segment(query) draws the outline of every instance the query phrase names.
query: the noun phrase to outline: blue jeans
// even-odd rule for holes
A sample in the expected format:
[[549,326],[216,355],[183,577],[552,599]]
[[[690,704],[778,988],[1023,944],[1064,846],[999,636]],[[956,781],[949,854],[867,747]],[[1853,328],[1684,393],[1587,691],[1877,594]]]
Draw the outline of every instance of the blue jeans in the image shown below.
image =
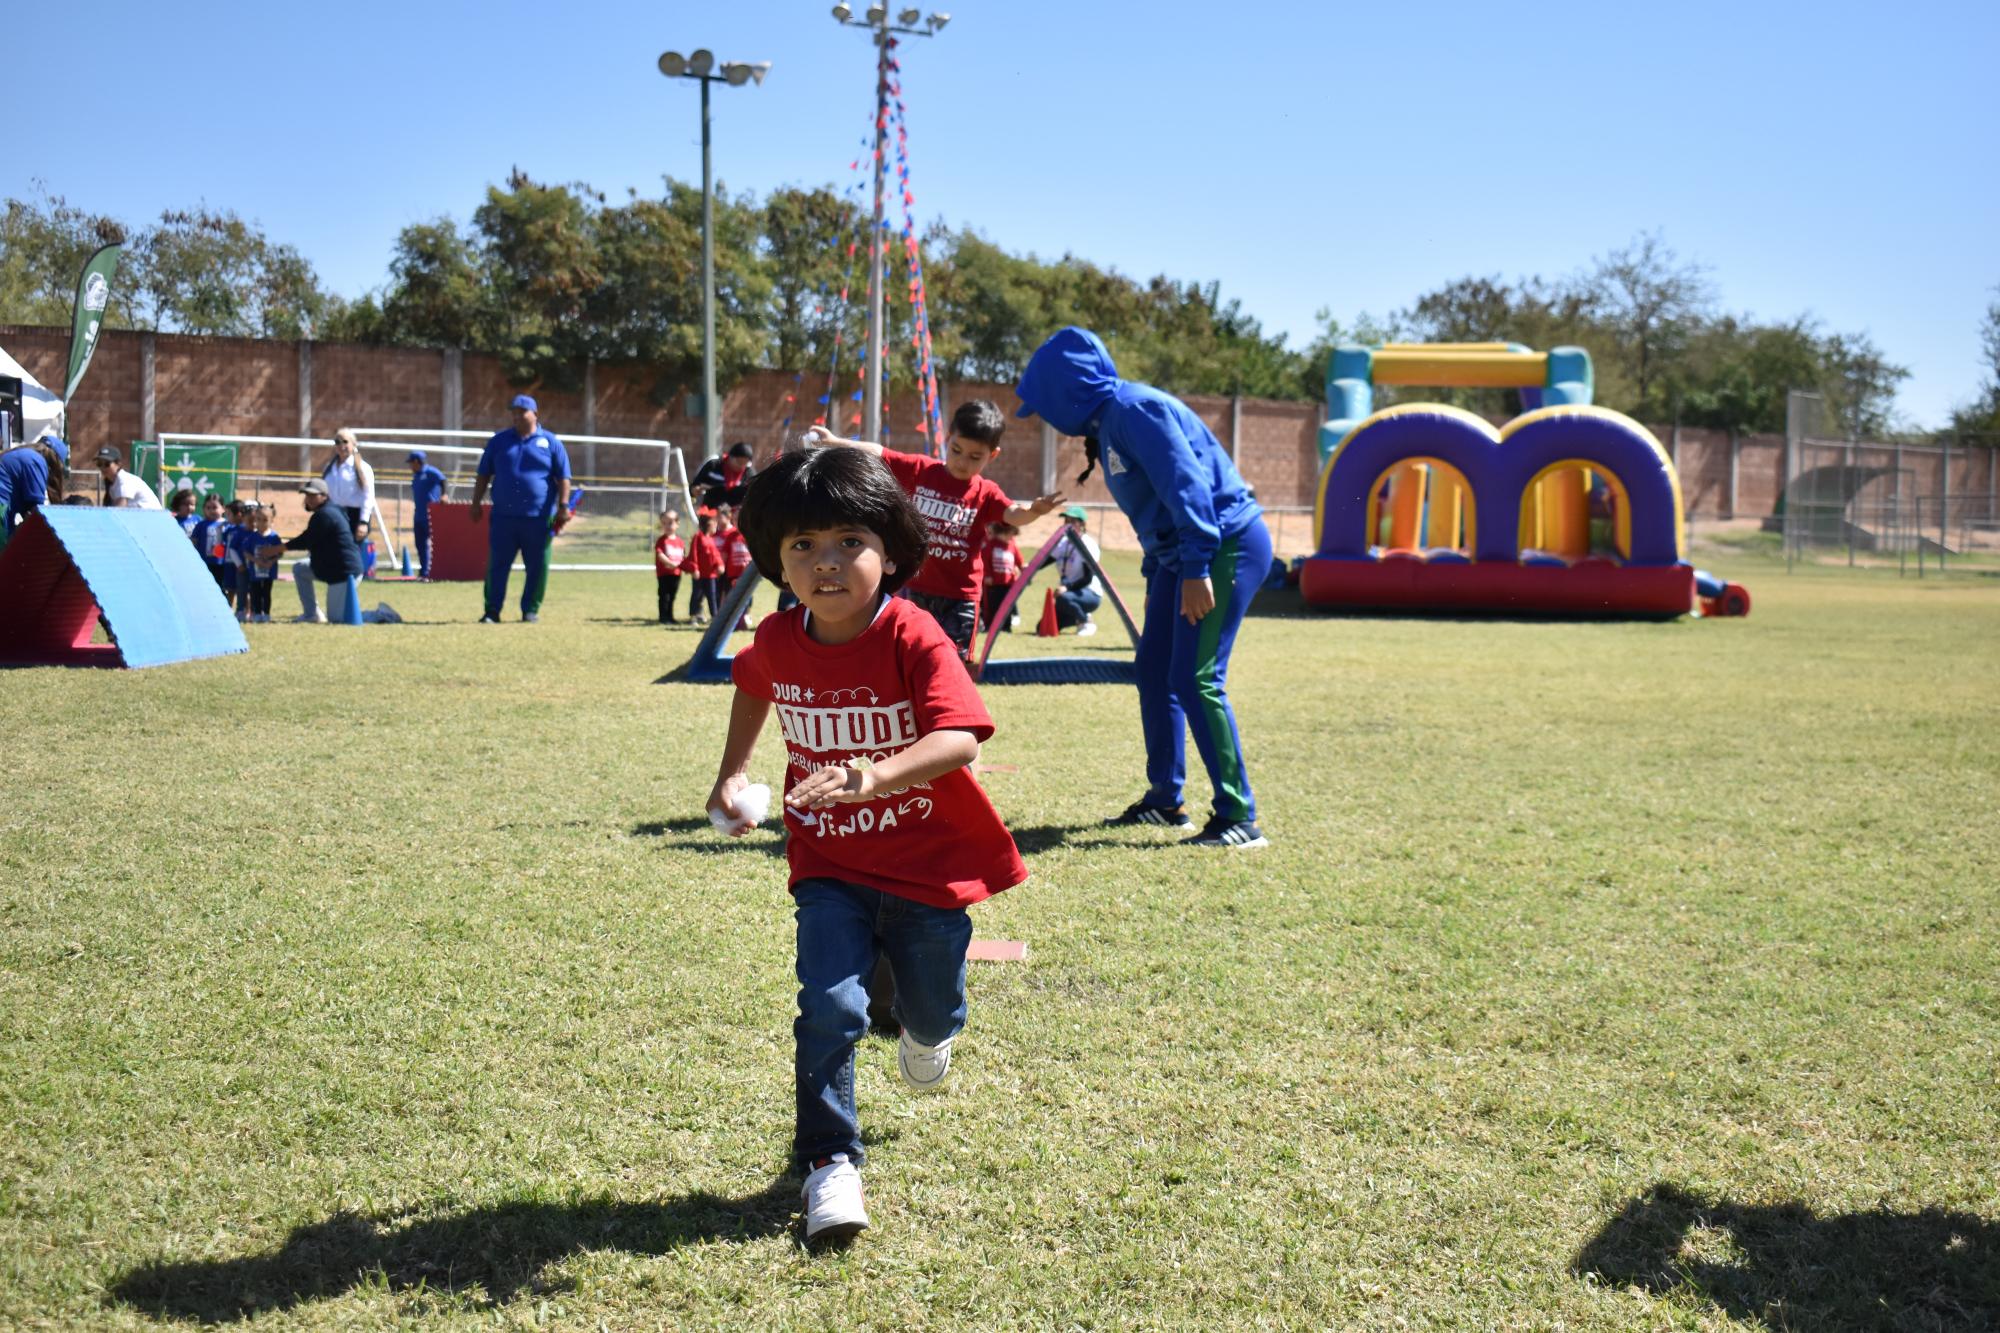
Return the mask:
[[874,972],[878,952],[886,955],[896,978],[896,1017],[914,1040],[933,1046],[956,1034],[966,1021],[965,960],[973,929],[968,911],[932,907],[866,887],[824,878],[801,880],[793,889],[797,927],[798,1016],[794,1023],[796,1110],[794,1157],[802,1171],[817,1159],[844,1152],[857,1166],[864,1158],[854,1096],[854,1052],[869,1026],[867,984]]
[[1098,592],[1087,585],[1074,590],[1064,588],[1057,591],[1056,596],[1059,628],[1078,625],[1088,620],[1093,612],[1101,605],[1102,599]]

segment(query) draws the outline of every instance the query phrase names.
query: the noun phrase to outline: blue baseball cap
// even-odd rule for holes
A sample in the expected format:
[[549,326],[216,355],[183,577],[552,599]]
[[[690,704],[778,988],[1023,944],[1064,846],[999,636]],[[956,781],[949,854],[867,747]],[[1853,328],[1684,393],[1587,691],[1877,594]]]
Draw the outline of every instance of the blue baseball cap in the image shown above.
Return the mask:
[[406,457],[406,461],[422,462],[427,460],[427,456],[424,450],[411,450]]
[[536,401],[533,397],[526,394],[519,394],[514,397],[510,404],[510,409],[537,412],[538,408]]
[[41,437],[41,442],[46,444],[54,452],[65,469],[69,466],[69,449],[66,443],[58,436],[52,432]]

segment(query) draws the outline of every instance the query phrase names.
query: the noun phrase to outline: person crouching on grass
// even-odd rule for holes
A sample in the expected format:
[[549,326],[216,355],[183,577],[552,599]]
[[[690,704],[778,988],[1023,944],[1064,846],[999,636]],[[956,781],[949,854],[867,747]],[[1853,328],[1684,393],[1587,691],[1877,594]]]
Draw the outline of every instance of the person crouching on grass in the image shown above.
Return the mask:
[[740,520],[760,573],[796,593],[802,605],[767,616],[731,667],[737,690],[709,810],[734,820],[756,741],[775,705],[787,755],[783,812],[796,925],[795,1162],[802,1176],[806,1239],[847,1239],[868,1225],[859,1172],[864,1152],[854,1097],[855,1047],[869,1029],[867,982],[884,954],[895,975],[900,1077],[915,1091],[938,1091],[948,1073],[953,1045],[966,1020],[965,962],[972,929],[967,907],[1025,880],[1028,874],[1008,830],[968,769],[994,726],[949,640],[929,614],[895,594],[924,560],[925,524],[890,473],[865,452],[834,448],[787,453],[749,483]]
[[855,448],[880,459],[911,498],[927,527],[927,557],[903,594],[933,616],[956,647],[962,660],[968,660],[976,631],[981,592],[980,555],[990,523],[1003,521],[1018,528],[1053,510],[1064,498],[1060,493],[1042,496],[1031,503],[1016,503],[983,472],[998,455],[1008,419],[995,404],[983,399],[961,403],[952,416],[952,432],[941,459],[889,450],[879,444],[833,436],[820,426],[809,432],[809,442]]

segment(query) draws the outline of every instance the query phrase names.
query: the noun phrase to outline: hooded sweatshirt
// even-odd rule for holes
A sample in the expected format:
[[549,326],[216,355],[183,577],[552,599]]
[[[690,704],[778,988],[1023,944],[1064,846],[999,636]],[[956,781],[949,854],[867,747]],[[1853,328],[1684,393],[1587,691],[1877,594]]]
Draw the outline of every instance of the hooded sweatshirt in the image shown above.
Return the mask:
[[1105,484],[1134,527],[1146,555],[1146,573],[1157,567],[1176,571],[1184,579],[1206,578],[1221,542],[1244,531],[1261,516],[1261,507],[1213,433],[1181,401],[1152,387],[1119,379],[1109,352],[1094,333],[1072,326],[1054,333],[1032,356],[1016,389],[1024,404],[1018,415],[1037,414],[1065,435],[1098,437]]

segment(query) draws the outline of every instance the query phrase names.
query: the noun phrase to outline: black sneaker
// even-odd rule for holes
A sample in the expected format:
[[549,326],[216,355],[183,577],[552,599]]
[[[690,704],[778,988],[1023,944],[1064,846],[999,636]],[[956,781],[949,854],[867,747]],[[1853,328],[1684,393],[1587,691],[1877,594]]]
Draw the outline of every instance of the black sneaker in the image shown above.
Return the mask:
[[1244,850],[1269,846],[1269,841],[1254,821],[1232,821],[1220,816],[1212,816],[1196,836],[1185,841],[1184,846],[1211,847]]
[[1192,824],[1184,806],[1165,807],[1153,805],[1142,800],[1134,803],[1119,815],[1104,821],[1105,826],[1112,827],[1139,826],[1151,826],[1175,828],[1185,828]]

